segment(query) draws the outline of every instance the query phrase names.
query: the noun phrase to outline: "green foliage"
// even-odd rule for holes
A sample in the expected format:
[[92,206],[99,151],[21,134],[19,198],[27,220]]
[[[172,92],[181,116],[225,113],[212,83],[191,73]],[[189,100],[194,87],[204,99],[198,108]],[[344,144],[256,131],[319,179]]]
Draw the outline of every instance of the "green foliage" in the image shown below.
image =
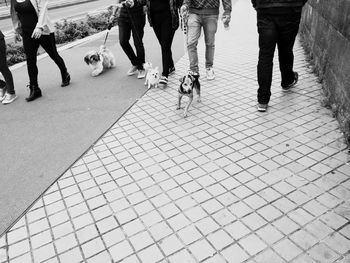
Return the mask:
[[109,8],[108,10],[99,14],[95,15],[87,15],[87,24],[89,27],[94,29],[98,31],[102,31],[107,29],[108,28],[109,18],[111,15],[111,9]]
[[[93,15],[87,15],[86,19],[82,21],[69,21],[66,19],[55,23],[56,30],[55,35],[56,43],[61,44],[71,42],[75,40],[84,38],[95,33],[108,29],[108,21],[112,11],[112,5],[106,11]],[[22,43],[17,44],[13,43],[9,43],[7,46],[7,58],[9,66],[24,61],[26,59]]]
[[86,22],[81,21],[77,22],[71,21],[67,21],[67,19],[65,19],[61,22],[56,22],[55,24],[56,30],[55,35],[56,43],[60,44],[63,43],[70,42],[77,39],[81,39],[86,37],[96,32],[97,31],[90,27],[89,26]]
[[21,43],[11,43],[7,44],[7,61],[9,66],[23,61],[26,59],[23,47]]

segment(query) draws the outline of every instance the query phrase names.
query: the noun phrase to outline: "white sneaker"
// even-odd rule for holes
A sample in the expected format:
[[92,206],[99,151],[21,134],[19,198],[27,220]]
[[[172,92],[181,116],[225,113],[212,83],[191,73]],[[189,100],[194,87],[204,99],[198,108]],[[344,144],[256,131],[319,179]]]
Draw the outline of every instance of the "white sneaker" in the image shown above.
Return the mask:
[[6,93],[3,100],[2,99],[2,104],[8,104],[12,103],[16,98],[17,100],[17,96],[16,94],[12,94]]
[[0,88],[0,102],[2,102],[3,101],[5,97],[5,93],[4,89]]
[[214,71],[212,67],[208,68],[206,70],[206,76],[207,80],[213,80],[215,79],[215,75]]
[[146,75],[146,70],[142,69],[140,70],[138,70],[138,74],[137,78],[140,79],[144,78]]
[[128,70],[127,74],[128,76],[132,76],[132,75],[136,74],[137,70],[138,72],[137,66],[133,66]]

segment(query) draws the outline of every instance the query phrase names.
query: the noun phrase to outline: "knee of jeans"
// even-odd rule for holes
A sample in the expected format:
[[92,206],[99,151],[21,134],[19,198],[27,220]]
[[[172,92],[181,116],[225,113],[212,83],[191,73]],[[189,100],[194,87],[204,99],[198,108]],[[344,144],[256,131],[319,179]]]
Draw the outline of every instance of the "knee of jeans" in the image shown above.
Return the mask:
[[188,41],[187,44],[187,48],[190,49],[195,49],[197,47],[198,41]]

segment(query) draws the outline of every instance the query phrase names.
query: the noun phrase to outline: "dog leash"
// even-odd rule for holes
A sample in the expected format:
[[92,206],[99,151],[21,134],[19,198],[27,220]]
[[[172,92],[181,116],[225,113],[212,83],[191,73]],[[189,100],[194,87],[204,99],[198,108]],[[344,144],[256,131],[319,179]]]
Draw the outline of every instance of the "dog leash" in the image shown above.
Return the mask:
[[[108,28],[104,41],[103,45],[105,45],[107,40],[112,26],[109,25],[112,24],[112,21],[110,21],[108,27]],[[118,9],[122,7],[123,7],[124,3],[119,3],[121,4],[117,4],[116,7],[117,8],[115,12],[117,12]]]
[[103,45],[105,45],[108,37],[109,35],[110,30],[108,30],[105,37]]
[[[181,14],[181,10],[179,9],[178,8],[178,12],[180,20],[180,27],[183,34],[183,41],[185,56],[188,52],[187,51],[188,31],[188,26],[187,22],[188,18],[186,19],[184,15]],[[188,59],[187,57],[185,64],[186,62],[186,67],[188,67]]]

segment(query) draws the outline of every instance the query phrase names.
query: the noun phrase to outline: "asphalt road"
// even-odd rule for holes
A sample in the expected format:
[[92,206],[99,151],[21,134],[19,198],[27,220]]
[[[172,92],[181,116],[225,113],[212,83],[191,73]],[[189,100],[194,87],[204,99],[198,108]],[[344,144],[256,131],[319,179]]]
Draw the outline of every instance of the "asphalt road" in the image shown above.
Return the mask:
[[[39,61],[39,84],[43,92],[43,97],[28,104],[24,99],[29,94],[26,86],[28,79],[26,67],[21,67],[12,71],[15,82],[16,92],[19,97],[14,103],[4,106],[0,104],[0,136],[2,140],[0,150],[0,237],[38,197],[59,177],[138,99],[146,92],[144,81],[126,75],[130,63],[118,43],[117,29],[113,29],[106,44],[116,56],[117,66],[96,78],[90,76],[91,69],[83,62],[84,55],[92,49],[96,49],[104,42],[104,34],[100,39],[60,52],[72,77],[71,86],[60,88],[60,75],[57,67],[48,57]],[[145,31],[144,42],[146,53],[146,60],[161,68],[161,56],[160,47],[153,31],[147,24]],[[173,44],[173,56],[176,63],[184,53],[181,33],[178,29]]]

